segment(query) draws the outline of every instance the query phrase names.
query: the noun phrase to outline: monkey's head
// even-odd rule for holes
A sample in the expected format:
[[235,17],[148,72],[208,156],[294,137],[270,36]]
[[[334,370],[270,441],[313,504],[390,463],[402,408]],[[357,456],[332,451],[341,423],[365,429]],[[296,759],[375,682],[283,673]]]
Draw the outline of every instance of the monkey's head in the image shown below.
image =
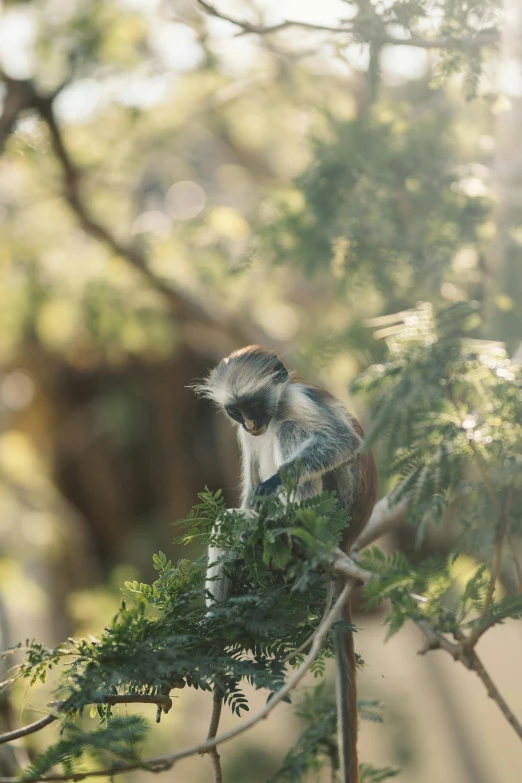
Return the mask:
[[254,345],[243,348],[224,358],[202,383],[196,385],[196,391],[203,396],[213,400],[225,411],[230,418],[239,424],[251,435],[259,436],[265,433],[271,421],[277,414],[283,392],[289,380],[289,373],[276,354]]

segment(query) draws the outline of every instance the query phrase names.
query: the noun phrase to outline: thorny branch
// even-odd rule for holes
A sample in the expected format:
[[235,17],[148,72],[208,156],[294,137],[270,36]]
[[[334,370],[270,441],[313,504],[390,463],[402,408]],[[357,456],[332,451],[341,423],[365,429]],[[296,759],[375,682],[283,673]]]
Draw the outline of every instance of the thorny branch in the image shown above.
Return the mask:
[[[241,29],[239,35],[249,34],[268,35],[292,28],[321,32],[349,35],[356,39],[353,22],[349,20],[341,20],[337,26],[311,23],[293,19],[287,19],[272,25],[261,25],[231,16],[222,12],[214,5],[204,0],[197,0],[198,5],[210,16],[224,20]],[[427,38],[411,33],[408,39],[394,36],[383,29],[372,34],[373,42],[380,45],[387,44],[406,46],[428,49],[452,49],[464,51],[475,50],[485,45],[493,44],[499,41],[500,35],[496,29],[489,29],[481,31],[471,38],[467,39],[460,39],[449,36],[443,36],[436,38]]]

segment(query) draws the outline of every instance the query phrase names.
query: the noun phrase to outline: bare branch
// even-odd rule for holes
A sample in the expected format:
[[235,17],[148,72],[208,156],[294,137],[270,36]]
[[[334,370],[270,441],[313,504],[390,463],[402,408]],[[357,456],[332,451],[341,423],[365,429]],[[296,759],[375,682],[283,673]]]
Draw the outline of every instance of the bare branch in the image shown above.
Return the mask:
[[466,663],[467,667],[476,673],[486,688],[489,697],[493,699],[501,711],[508,722],[516,732],[518,736],[522,739],[522,724],[513,713],[500,693],[475,651],[476,650],[472,650],[469,655],[469,663]]
[[44,728],[56,720],[57,720],[58,716],[54,714],[48,714],[43,718],[18,729],[11,731],[0,736],[0,744],[1,744],[13,741],[36,732]]
[[127,245],[116,238],[102,223],[95,219],[82,199],[81,190],[81,174],[68,152],[54,112],[53,102],[64,85],[49,96],[40,95],[31,80],[16,80],[0,71],[0,80],[4,82],[7,92],[4,101],[4,108],[0,120],[0,152],[4,140],[12,131],[21,112],[26,109],[35,109],[48,127],[53,150],[61,166],[63,173],[65,199],[77,217],[83,229],[92,237],[126,260],[145,277],[150,285],[167,297],[171,311],[179,318],[183,316],[205,320],[205,313],[197,306],[178,294],[169,284],[154,274],[147,265],[144,254],[135,246]]
[[417,620],[416,623],[426,636],[426,644],[418,653],[423,654],[434,649],[444,649],[457,661],[461,662],[468,669],[475,672],[486,688],[489,697],[493,699],[509,723],[514,729],[522,740],[522,724],[513,713],[500,693],[475,651],[473,645],[477,642],[472,638],[465,637],[462,633],[457,635],[460,641],[456,643],[450,641],[441,634],[435,631],[428,620]]
[[365,583],[372,579],[376,578],[375,574],[358,566],[352,559],[339,549],[337,550],[331,563],[331,566],[334,571],[341,574],[346,577],[354,579],[359,582]]
[[[317,657],[332,626],[337,620],[341,610],[353,590],[353,581],[345,585],[329,614],[324,619],[318,626],[311,648],[303,662],[260,711],[245,721],[239,726],[213,738],[209,738],[197,745],[191,746],[175,753],[162,755],[137,763],[63,775],[53,775],[40,778],[36,777],[24,779],[24,783],[36,783],[36,781],[75,781],[90,777],[100,777],[111,776],[139,769],[146,769],[154,772],[158,772],[170,769],[178,761],[184,758],[203,753],[234,738],[248,730],[266,718],[273,710],[289,693],[293,691],[306,675]],[[17,778],[0,777],[0,783],[19,783]]]
[[398,526],[404,521],[404,517],[406,506],[406,500],[394,505],[388,494],[376,504],[373,510],[370,520],[356,541],[351,551],[355,553],[367,546],[381,536]]
[[443,649],[451,655],[455,660],[459,660],[462,651],[460,644],[449,641],[443,634],[436,632],[428,620],[422,619],[417,619],[416,624],[422,631],[427,639],[425,644],[418,654],[423,655],[432,650],[439,649]]
[[[6,92],[3,101],[3,109],[0,119],[0,153],[2,152],[7,138],[13,131],[22,112],[28,109],[34,109],[38,97],[34,84],[31,80],[17,79],[11,77],[0,68],[0,81],[4,83]],[[64,81],[52,94],[49,100],[54,100],[66,85]]]
[[221,310],[215,303],[202,305],[185,293],[181,294],[166,280],[156,275],[149,266],[146,254],[137,245],[124,242],[117,238],[114,233],[92,214],[84,200],[81,190],[81,172],[67,150],[60,127],[55,116],[53,103],[55,94],[49,97],[35,96],[33,104],[48,128],[52,147],[63,173],[64,197],[85,232],[105,246],[113,253],[119,256],[142,275],[151,288],[159,292],[166,300],[170,314],[175,317],[181,339],[193,349],[200,350],[203,343],[206,351],[214,346],[219,356],[248,339],[253,343],[264,339],[264,335],[260,335],[257,329],[247,329]]
[[64,196],[71,209],[76,215],[84,231],[109,248],[112,252],[128,261],[147,281],[151,286],[162,293],[168,300],[170,309],[178,317],[188,316],[201,318],[204,314],[196,305],[190,308],[187,301],[182,297],[166,282],[154,274],[147,265],[145,255],[135,246],[126,244],[118,239],[99,221],[93,216],[83,200],[81,192],[81,173],[69,154],[54,112],[53,98],[45,98],[35,95],[34,104],[48,128],[54,153],[62,168],[64,185]]
[[[489,29],[478,32],[470,39],[457,39],[450,36],[444,36],[430,39],[411,33],[408,38],[401,38],[390,34],[383,30],[375,34],[372,39],[376,43],[382,45],[386,44],[417,47],[427,49],[453,49],[465,51],[475,50],[485,45],[497,43],[501,37],[497,29]],[[220,11],[213,5],[205,0],[197,0],[199,6],[209,15],[226,21],[240,28],[242,34],[268,35],[292,28],[354,36],[353,21],[340,20],[339,25],[334,26],[311,23],[293,19],[287,19],[273,25],[260,25],[233,17]]]
[[342,29],[338,27],[304,22],[296,20],[285,20],[274,25],[264,26],[237,19],[221,12],[214,6],[204,0],[197,0],[199,6],[209,15],[221,19],[241,28],[243,34],[254,34],[265,35],[277,32],[292,27],[296,27],[311,30],[337,33],[345,31],[350,33],[350,26]]

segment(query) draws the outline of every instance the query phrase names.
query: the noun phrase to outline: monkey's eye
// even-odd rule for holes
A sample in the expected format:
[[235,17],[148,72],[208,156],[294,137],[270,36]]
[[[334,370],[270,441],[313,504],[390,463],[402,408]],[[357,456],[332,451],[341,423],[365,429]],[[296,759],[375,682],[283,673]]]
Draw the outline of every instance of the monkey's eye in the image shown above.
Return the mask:
[[241,421],[242,417],[239,408],[235,407],[227,407],[226,410],[227,414],[233,419],[237,421]]

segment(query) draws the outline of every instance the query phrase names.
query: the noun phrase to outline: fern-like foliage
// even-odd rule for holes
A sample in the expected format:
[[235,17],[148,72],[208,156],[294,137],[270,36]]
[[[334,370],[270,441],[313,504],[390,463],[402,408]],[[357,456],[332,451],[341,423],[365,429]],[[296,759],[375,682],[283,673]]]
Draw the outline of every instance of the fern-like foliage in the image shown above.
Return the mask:
[[[332,780],[337,780],[339,765],[337,742],[337,721],[335,696],[323,681],[313,688],[307,688],[295,711],[296,716],[307,725],[294,745],[287,754],[279,771],[270,779],[269,783],[297,783],[305,779],[306,775],[313,772],[318,773],[327,765],[331,768]],[[364,720],[382,723],[381,703],[377,701],[359,701],[358,706],[359,716]],[[383,781],[395,776],[399,771],[388,768],[379,770],[364,764],[360,768],[362,780],[373,781]]]
[[[146,727],[143,721],[119,716],[106,697],[125,694],[163,697],[181,686],[217,692],[238,717],[248,709],[245,683],[266,691],[267,698],[282,687],[290,671],[304,659],[303,649],[324,612],[330,563],[349,520],[331,492],[297,503],[295,478],[285,476],[283,497],[264,497],[257,516],[226,508],[222,493],[205,491],[181,525],[178,543],[218,546],[226,551],[221,560],[233,586],[230,598],[207,609],[204,585],[206,558],[174,564],[162,551],[152,558],[158,576],[152,584],[135,581],[125,583],[121,605],[113,620],[96,639],[71,640],[53,649],[28,641],[25,657],[12,671],[12,677],[37,682],[56,666],[63,672],[55,695],[61,700],[62,737],[34,762],[25,775],[40,776],[59,765],[68,774],[79,771],[85,754],[106,755],[113,767],[130,760],[138,764]],[[473,305],[459,304],[438,312],[426,305],[386,319],[387,358],[358,379],[353,388],[372,396],[373,422],[367,437],[368,445],[376,445],[387,468],[392,500],[406,503],[408,520],[416,529],[419,544],[432,524],[444,520],[456,529],[452,547],[436,557],[423,558],[419,550],[410,558],[398,551],[388,556],[375,546],[361,552],[361,565],[377,576],[364,587],[365,600],[372,609],[387,601],[388,636],[398,631],[407,620],[428,621],[434,632],[459,639],[464,632],[474,638],[505,619],[522,617],[521,595],[500,596],[493,588],[501,556],[522,538],[522,368],[509,360],[502,345],[477,339],[478,313]],[[300,715],[309,724],[273,780],[297,782],[326,762],[336,771],[335,708],[322,683],[301,704]],[[396,770],[361,767],[361,780],[374,783],[396,776]],[[326,660],[333,652],[330,637],[311,670],[317,678],[323,678]],[[360,704],[361,717],[380,720],[377,704]],[[99,724],[94,730],[85,713],[92,704]],[[466,553],[466,571],[459,570],[458,555]]]
[[389,352],[388,361],[372,367],[354,382],[352,391],[364,391],[372,395],[372,424],[366,440],[369,446],[378,442],[384,464],[388,465],[393,498],[398,502],[405,499],[422,538],[426,520],[439,520],[457,506],[461,538],[458,546],[481,556],[492,550],[499,527],[503,526],[508,515],[511,533],[522,535],[522,369],[520,363],[509,360],[503,344],[477,339],[474,335],[481,322],[474,303],[459,303],[437,312],[429,304],[387,318],[385,331]]
[[[228,548],[227,565],[234,587],[231,597],[207,611],[203,581],[206,558],[193,562],[182,560],[175,565],[161,551],[152,560],[159,577],[152,583],[126,582],[119,611],[97,639],[72,640],[49,651],[37,642],[30,642],[24,660],[12,670],[13,678],[44,679],[48,670],[67,660],[56,694],[62,701],[63,730],[61,739],[42,754],[26,772],[27,776],[43,774],[59,763],[67,774],[77,770],[85,753],[108,753],[114,767],[123,760],[139,759],[138,748],[145,734],[144,721],[118,716],[115,708],[103,701],[111,695],[167,695],[173,688],[188,687],[209,691],[216,687],[236,716],[249,709],[243,683],[266,690],[268,697],[283,686],[287,672],[300,661],[300,655],[291,656],[312,634],[325,608],[328,562],[348,521],[331,493],[296,503],[296,485],[286,478],[284,501],[276,497],[265,498],[258,519],[248,519],[239,511],[227,511],[220,493],[202,492],[200,502],[183,522],[185,530],[178,540],[188,544],[197,538],[204,544],[212,543]],[[85,722],[73,722],[93,703],[101,725],[93,732]],[[330,656],[333,648],[329,640],[314,667],[316,677],[324,674],[324,658]],[[211,532],[216,521],[220,521],[219,532]]]
[[108,726],[102,726],[89,731],[83,730],[69,719],[63,721],[60,740],[42,753],[25,769],[22,779],[40,777],[44,775],[57,764],[61,764],[65,774],[72,774],[82,770],[78,763],[84,754],[101,759],[115,768],[133,762],[138,762],[141,748],[147,732],[147,722],[140,716],[135,715],[124,718],[114,717]]

